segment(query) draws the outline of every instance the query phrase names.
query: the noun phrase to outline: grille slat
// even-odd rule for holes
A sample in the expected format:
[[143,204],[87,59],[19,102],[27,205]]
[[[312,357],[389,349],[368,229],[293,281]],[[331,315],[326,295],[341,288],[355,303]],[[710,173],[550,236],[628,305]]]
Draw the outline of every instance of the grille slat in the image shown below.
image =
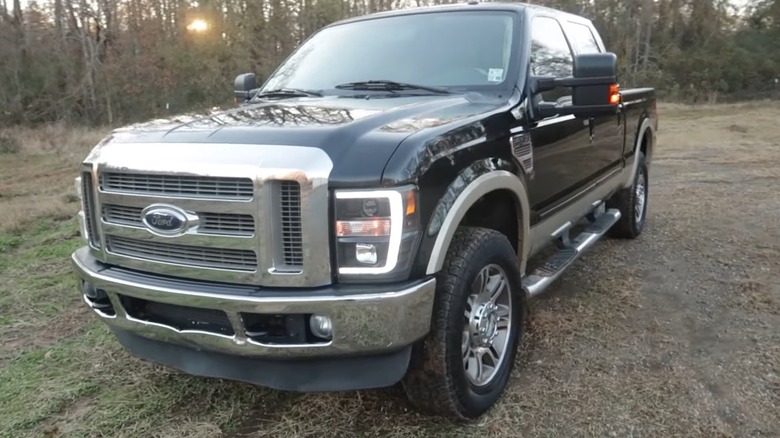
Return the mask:
[[237,199],[248,200],[252,199],[254,190],[252,180],[248,178],[210,177],[175,175],[141,174],[130,174],[110,172],[101,174],[100,183],[101,190],[108,192],[132,193],[221,199]]
[[93,184],[92,174],[88,172],[84,172],[81,177],[83,204],[83,209],[85,217],[88,234],[89,243],[95,248],[101,248],[100,241],[98,237],[95,215],[94,185]]
[[103,205],[103,212],[102,216],[104,221],[108,223],[135,226],[142,226],[143,224],[141,218],[142,209],[134,207],[108,204]]
[[[211,234],[245,236],[252,236],[255,231],[255,224],[254,219],[251,215],[239,214],[229,214],[221,213],[201,212],[197,213],[200,218],[200,224],[197,232],[204,234]],[[143,224],[141,216],[142,208],[111,204],[103,205],[103,220],[108,223],[141,227]]]
[[250,215],[227,214],[217,213],[199,213],[201,220],[200,230],[206,232],[211,232],[219,234],[253,235],[255,231],[255,227],[254,218]]
[[132,239],[118,236],[108,235],[106,239],[109,251],[116,254],[159,262],[175,263],[200,267],[246,271],[255,271],[257,266],[257,258],[254,251],[205,247],[196,247],[183,245],[163,243],[152,241]]
[[280,222],[282,234],[281,238],[282,242],[283,260],[286,268],[300,268],[303,264],[303,249],[301,207],[301,194],[300,183],[293,181],[281,181],[280,186],[279,206],[280,212]]

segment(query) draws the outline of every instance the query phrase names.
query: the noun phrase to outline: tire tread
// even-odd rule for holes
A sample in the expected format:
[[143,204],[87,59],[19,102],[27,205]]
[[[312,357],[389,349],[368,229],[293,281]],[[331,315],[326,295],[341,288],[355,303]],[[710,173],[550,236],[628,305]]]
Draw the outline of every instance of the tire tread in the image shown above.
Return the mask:
[[[617,208],[621,213],[621,219],[609,230],[609,235],[614,237],[628,239],[634,239],[640,235],[644,227],[645,218],[641,224],[637,224],[634,214],[634,205],[635,201],[634,194],[634,189],[639,173],[637,172],[630,187],[621,189],[612,196],[606,203],[606,208]],[[639,160],[637,168],[644,171],[646,179],[646,190],[648,190],[649,182],[648,170],[644,153],[638,150],[636,159]],[[646,216],[648,207],[646,202],[644,215]]]

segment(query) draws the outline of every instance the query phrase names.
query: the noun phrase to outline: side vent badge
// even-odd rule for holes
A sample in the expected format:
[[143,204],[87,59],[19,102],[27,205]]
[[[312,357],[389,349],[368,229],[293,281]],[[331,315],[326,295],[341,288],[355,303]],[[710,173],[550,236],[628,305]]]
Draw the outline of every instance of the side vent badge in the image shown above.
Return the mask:
[[517,135],[512,136],[510,140],[513,155],[521,165],[525,172],[530,176],[533,172],[533,149],[530,134],[526,133],[522,133]]

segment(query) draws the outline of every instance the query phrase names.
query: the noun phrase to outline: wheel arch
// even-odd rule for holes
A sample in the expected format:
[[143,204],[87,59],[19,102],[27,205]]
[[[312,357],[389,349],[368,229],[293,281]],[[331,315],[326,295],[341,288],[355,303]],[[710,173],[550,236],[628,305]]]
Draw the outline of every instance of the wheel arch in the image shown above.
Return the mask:
[[438,207],[446,208],[446,215],[441,222],[426,269],[426,274],[431,275],[442,269],[448,249],[451,243],[456,230],[468,216],[469,211],[482,199],[489,196],[502,196],[511,195],[514,201],[514,209],[517,214],[517,225],[516,242],[511,242],[516,248],[521,273],[525,273],[526,261],[530,243],[529,235],[530,231],[530,221],[529,217],[530,209],[527,191],[522,179],[508,170],[493,170],[478,177],[466,185],[448,208],[441,203]]
[[652,160],[656,138],[652,119],[649,117],[645,117],[639,125],[633,148],[631,168],[630,174],[624,183],[624,187],[630,187],[633,183],[636,173],[639,161],[637,158],[640,151],[644,153],[646,161],[649,164]]
[[655,132],[653,120],[649,115],[646,115],[639,127],[636,139],[635,151],[642,151],[645,155],[647,162],[651,160],[655,144]]

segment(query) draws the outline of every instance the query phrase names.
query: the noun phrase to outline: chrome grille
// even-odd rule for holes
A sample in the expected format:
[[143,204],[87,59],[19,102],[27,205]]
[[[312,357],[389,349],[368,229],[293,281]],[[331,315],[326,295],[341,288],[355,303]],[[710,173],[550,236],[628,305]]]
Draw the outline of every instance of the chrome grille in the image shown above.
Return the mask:
[[84,172],[81,177],[83,204],[83,208],[88,234],[89,244],[95,248],[100,248],[100,240],[98,236],[94,212],[95,207],[94,192],[94,187],[92,178],[92,174],[88,172]]
[[[205,234],[233,235],[238,236],[252,236],[255,231],[255,225],[253,216],[245,214],[234,214],[203,212],[196,213],[200,219],[200,224],[198,228],[198,233]],[[141,216],[143,209],[138,207],[109,204],[103,206],[103,220],[107,223],[142,227],[143,224]]]
[[301,213],[301,192],[300,183],[293,181],[284,181],[280,182],[279,201],[280,220],[283,257],[285,268],[300,268],[303,264],[303,247]]
[[128,173],[106,172],[101,175],[100,184],[101,190],[109,192],[134,193],[148,195],[157,195],[219,199],[233,199],[250,200],[253,196],[253,184],[251,179],[247,178],[215,177],[209,177],[178,175]]
[[[113,143],[104,145],[91,163],[94,203],[92,213],[102,248],[91,251],[103,263],[149,273],[212,282],[254,285],[264,287],[319,287],[332,283],[330,246],[328,178],[333,166],[329,156],[320,148],[306,146],[192,143]],[[167,206],[186,217],[185,229],[178,235],[165,235],[143,225],[142,211],[154,205]],[[83,219],[83,228],[86,234],[87,222]]]
[[255,271],[257,267],[257,257],[255,252],[250,250],[227,249],[223,248],[201,247],[164,243],[148,240],[140,240],[107,234],[106,239],[108,251],[115,254],[152,261],[200,267],[242,271]]

